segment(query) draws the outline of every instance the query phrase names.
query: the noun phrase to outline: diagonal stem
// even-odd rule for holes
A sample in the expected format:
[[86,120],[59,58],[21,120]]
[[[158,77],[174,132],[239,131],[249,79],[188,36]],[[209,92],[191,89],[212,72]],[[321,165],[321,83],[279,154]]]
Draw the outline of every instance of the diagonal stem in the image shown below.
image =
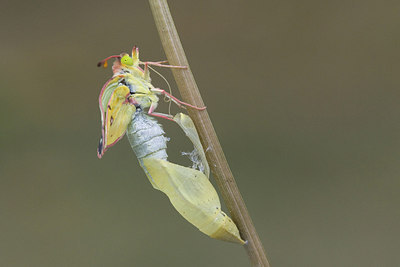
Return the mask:
[[[225,203],[233,219],[237,225],[243,238],[248,241],[245,247],[253,266],[269,266],[265,251],[256,231],[226,159],[207,111],[208,110],[200,111],[188,108],[188,112],[194,122],[200,136],[203,147],[208,148],[206,154],[209,164]],[[168,5],[166,0],[149,0],[154,19],[169,63],[173,65],[184,66],[188,66],[188,69],[172,69],[174,77],[183,100],[198,107],[203,107],[204,104],[190,68],[171,15]]]

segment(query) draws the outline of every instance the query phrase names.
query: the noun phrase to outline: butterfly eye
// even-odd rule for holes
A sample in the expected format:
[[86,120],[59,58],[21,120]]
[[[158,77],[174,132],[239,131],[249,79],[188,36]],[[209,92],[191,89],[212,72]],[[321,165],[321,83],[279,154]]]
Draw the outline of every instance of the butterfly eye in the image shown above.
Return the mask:
[[121,63],[127,65],[132,66],[133,64],[133,60],[130,56],[126,54],[127,55],[124,55],[121,59]]

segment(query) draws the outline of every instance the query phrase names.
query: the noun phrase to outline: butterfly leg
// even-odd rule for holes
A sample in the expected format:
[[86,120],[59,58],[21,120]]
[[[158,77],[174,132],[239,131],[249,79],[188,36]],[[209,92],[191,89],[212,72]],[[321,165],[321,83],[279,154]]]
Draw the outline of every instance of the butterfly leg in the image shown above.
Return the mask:
[[159,61],[153,63],[161,64],[166,63],[169,61],[167,60],[162,60],[164,61]]
[[169,114],[166,114],[154,112],[155,108],[157,107],[157,103],[152,103],[148,111],[148,115],[155,116],[153,117],[158,117],[172,121],[174,121],[173,118],[173,116]]
[[144,70],[144,78],[145,80],[150,82],[150,73],[149,68],[147,63],[145,63]]
[[185,106],[187,106],[193,108],[197,110],[204,110],[207,108],[205,107],[199,107],[189,104],[178,99],[164,90],[163,89],[155,88],[151,88],[150,90],[155,93],[164,95],[180,107]]
[[161,61],[155,62],[147,61],[145,62],[140,62],[140,64],[149,65],[160,67],[170,68],[187,69],[187,66],[183,66],[167,65],[162,64],[168,62],[166,61]]

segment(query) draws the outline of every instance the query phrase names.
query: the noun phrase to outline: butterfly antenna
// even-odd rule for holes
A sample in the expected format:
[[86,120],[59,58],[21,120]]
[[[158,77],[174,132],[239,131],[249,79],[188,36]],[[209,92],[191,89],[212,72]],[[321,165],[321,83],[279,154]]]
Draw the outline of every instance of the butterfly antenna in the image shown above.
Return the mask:
[[[167,79],[160,73],[150,66],[148,64],[148,67],[162,78],[166,83],[169,89],[169,92],[172,96],[172,89]],[[165,98],[163,99],[167,102],[169,102],[168,111],[171,116],[171,100],[169,98]]]
[[105,69],[108,65],[107,61],[113,58],[121,58],[121,56],[119,55],[113,55],[111,56],[110,56],[104,59],[97,63],[97,65],[98,67],[103,66]]

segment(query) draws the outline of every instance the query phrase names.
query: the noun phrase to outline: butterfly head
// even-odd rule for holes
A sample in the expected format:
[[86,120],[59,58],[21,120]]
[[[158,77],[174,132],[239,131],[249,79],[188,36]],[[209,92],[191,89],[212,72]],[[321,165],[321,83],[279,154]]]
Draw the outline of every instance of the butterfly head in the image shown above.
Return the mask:
[[112,69],[114,74],[119,74],[131,72],[135,70],[135,68],[137,68],[139,64],[139,50],[135,45],[132,50],[132,56],[128,56],[130,55],[126,53],[122,53],[119,55],[113,55],[108,57],[101,61],[97,64],[98,67],[103,66],[105,69],[108,65],[108,60],[115,58],[116,60],[114,61]]

